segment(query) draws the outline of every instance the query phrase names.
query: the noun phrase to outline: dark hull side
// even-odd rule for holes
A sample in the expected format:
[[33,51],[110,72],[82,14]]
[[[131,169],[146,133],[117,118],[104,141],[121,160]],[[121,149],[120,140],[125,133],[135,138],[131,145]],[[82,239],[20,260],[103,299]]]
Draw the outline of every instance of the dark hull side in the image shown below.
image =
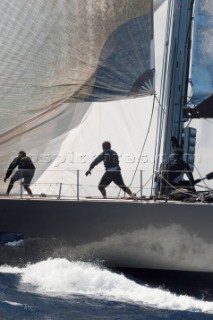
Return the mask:
[[[134,201],[84,200],[77,201],[59,200],[19,199],[1,199],[0,200],[0,233],[1,237],[0,254],[0,264],[22,265],[28,262],[34,262],[52,257],[63,257],[73,260],[81,260],[102,263],[107,267],[120,268],[168,270],[202,272],[213,272],[213,212],[211,204],[155,203]],[[12,246],[10,237],[16,234],[24,240],[24,245]]]
[[129,278],[143,285],[147,285],[154,288],[159,287],[163,289],[168,290],[176,294],[187,295],[192,296],[198,299],[202,300],[213,301],[213,273],[205,272],[195,272],[181,271],[167,270],[145,269],[139,269],[120,268],[111,270],[114,272],[122,273]]

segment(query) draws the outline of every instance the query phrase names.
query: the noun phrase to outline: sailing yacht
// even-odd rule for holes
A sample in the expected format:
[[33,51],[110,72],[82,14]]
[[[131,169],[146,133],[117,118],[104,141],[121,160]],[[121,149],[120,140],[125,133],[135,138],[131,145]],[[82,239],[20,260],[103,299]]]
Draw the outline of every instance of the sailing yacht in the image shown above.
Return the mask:
[[[17,8],[11,1],[5,15],[9,19],[4,26],[4,68],[6,72],[2,72],[1,111],[3,115],[1,122],[1,163],[6,168],[10,157],[23,148],[32,157],[36,167],[36,173],[32,188],[35,197],[30,198],[22,192],[21,186],[9,197],[4,196],[4,186],[1,186],[2,194],[0,198],[0,263],[17,265],[49,258],[60,257],[76,260],[99,262],[107,267],[140,270],[158,270],[212,275],[213,267],[212,204],[207,201],[207,191],[187,197],[188,201],[179,201],[165,197],[159,197],[150,186],[163,154],[166,158],[172,153],[171,136],[175,136],[179,143],[183,143],[187,157],[195,127],[189,126],[194,113],[199,116],[189,104],[188,93],[189,72],[194,66],[190,63],[192,31],[199,23],[193,23],[193,13],[206,14],[201,3],[207,6],[212,1],[175,0],[164,2],[158,9],[159,1],[154,2],[155,16],[167,7],[166,33],[159,47],[164,48],[160,92],[159,99],[154,88],[155,74],[159,67],[154,65],[154,47],[153,2],[149,0],[120,0],[118,5],[114,0],[100,0],[98,5],[94,0],[81,1],[77,0],[58,1],[53,5],[44,1],[32,6],[31,2],[22,0]],[[103,140],[109,140],[117,151],[122,144],[120,156],[122,166],[135,169],[123,176],[138,195],[137,199],[128,199],[112,186],[109,190],[107,199],[103,199],[95,193],[100,176],[99,171],[93,173],[92,180],[84,175],[89,163],[98,153]],[[152,150],[155,155],[153,162],[149,157],[150,145],[145,147],[138,142],[143,134],[147,138],[153,128],[157,133],[158,139]],[[140,126],[146,113],[151,116],[147,126]],[[143,170],[146,163],[154,169],[150,175]],[[0,12],[5,10],[6,0],[0,3]],[[157,113],[155,107],[157,101],[158,107],[158,120],[153,124]],[[212,95],[212,91],[204,93],[206,100]],[[195,166],[193,150],[191,166]]]

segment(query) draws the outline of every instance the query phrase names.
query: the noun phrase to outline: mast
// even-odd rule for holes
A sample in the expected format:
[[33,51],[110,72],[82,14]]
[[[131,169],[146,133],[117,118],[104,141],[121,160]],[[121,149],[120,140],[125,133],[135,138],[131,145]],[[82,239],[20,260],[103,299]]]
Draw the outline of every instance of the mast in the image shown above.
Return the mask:
[[193,13],[194,0],[171,0],[172,4],[169,9],[172,12],[168,13],[172,16],[172,23],[168,46],[169,46],[169,57],[166,69],[167,79],[166,77],[164,92],[164,108],[165,112],[164,137],[163,153],[164,159],[162,160],[168,159],[169,155],[173,152],[173,147],[171,143],[171,137],[173,136],[178,140],[179,145],[183,145],[184,121],[189,121],[184,114],[187,102],[187,94],[189,73],[191,40],[192,19]]

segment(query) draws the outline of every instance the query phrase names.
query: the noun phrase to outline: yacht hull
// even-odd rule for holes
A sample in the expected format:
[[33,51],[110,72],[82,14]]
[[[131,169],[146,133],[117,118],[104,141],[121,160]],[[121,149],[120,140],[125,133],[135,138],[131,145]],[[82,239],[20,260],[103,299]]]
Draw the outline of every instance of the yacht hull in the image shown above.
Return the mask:
[[151,269],[162,270],[213,272],[213,235],[212,231],[213,221],[213,208],[211,204],[188,204],[172,202],[147,202],[120,200],[80,200],[20,199],[6,198],[8,199],[0,199],[0,234],[1,238],[0,253],[0,264],[21,265],[29,262],[33,262],[56,257],[78,260],[97,262],[111,268]]

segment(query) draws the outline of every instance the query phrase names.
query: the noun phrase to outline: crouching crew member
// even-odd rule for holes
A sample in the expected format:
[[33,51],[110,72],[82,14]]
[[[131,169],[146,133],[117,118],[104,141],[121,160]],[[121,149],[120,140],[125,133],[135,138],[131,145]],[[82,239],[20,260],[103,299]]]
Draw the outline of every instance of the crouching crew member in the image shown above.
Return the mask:
[[6,192],[6,195],[10,195],[9,194],[12,189],[15,182],[23,178],[23,186],[30,196],[33,196],[31,189],[29,187],[35,172],[35,167],[31,159],[26,154],[24,151],[20,151],[17,157],[12,161],[7,170],[4,180],[4,183],[10,177],[16,167],[18,167],[18,169],[11,178],[11,179]]

